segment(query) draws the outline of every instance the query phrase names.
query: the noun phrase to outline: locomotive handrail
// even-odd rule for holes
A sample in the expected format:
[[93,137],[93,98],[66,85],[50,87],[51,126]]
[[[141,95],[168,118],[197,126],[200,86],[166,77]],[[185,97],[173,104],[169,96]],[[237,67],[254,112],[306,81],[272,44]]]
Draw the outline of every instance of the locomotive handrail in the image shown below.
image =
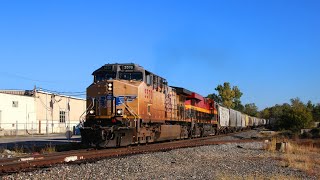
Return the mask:
[[129,113],[133,115],[135,119],[134,120],[135,122],[138,118],[139,120],[139,115],[134,112],[132,108],[125,103],[122,104],[126,107],[125,108],[129,111]]
[[80,121],[82,120],[80,119],[84,116],[82,115],[87,115],[88,110],[92,108],[93,106],[94,108],[94,101],[91,102],[91,103],[85,111],[80,115],[79,120]]

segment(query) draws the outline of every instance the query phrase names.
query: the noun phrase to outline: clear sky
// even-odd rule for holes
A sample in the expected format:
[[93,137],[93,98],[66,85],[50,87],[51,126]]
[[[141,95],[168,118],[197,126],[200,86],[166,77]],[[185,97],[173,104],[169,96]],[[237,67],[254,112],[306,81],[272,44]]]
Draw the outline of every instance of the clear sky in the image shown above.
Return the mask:
[[320,103],[320,0],[196,0],[188,0],[110,1],[48,0],[31,1],[0,0],[0,89],[31,89],[35,86],[62,92],[83,92],[92,81],[91,73],[96,69],[107,63],[124,62],[134,62],[167,79],[170,85],[181,86],[205,96],[215,91],[215,87],[224,82],[228,82],[239,87],[244,94],[241,100],[243,104],[253,102],[257,104],[260,109],[280,103],[288,102],[292,98],[299,97],[305,102],[310,99],[314,103]]

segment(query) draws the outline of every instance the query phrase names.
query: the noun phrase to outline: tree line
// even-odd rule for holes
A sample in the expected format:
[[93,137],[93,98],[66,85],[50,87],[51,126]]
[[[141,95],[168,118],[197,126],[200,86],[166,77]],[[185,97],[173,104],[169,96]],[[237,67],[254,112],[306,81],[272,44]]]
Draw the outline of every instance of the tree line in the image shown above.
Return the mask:
[[274,128],[278,130],[290,130],[296,132],[300,131],[300,129],[307,128],[311,127],[312,123],[320,121],[320,103],[314,104],[309,100],[307,103],[303,103],[299,98],[294,98],[290,100],[290,103],[284,103],[281,105],[277,104],[271,107],[268,107],[260,111],[259,112],[258,108],[255,103],[250,103],[243,105],[241,102],[241,98],[243,94],[237,86],[231,86],[229,82],[226,82],[222,85],[218,85],[215,89],[218,93],[213,93],[208,95],[207,97],[224,106],[230,108],[237,110],[248,115],[272,120],[274,123]]

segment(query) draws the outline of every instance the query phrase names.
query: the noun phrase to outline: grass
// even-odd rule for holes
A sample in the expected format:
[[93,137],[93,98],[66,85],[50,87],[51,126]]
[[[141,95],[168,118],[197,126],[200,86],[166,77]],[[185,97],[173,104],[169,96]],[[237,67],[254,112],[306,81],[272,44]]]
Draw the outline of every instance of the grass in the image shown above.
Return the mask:
[[40,150],[40,153],[43,154],[48,154],[56,152],[56,147],[51,145],[51,142],[50,144],[45,146],[45,147]]
[[40,147],[35,146],[27,147],[29,146],[24,147],[23,145],[17,145],[17,144],[12,147],[8,148],[2,147],[0,149],[0,154],[6,153],[4,152],[7,150],[9,150],[13,156],[17,156],[18,157],[20,156],[29,154],[38,152],[39,153],[44,154],[56,152],[56,147],[50,144],[47,145],[43,147],[44,146]]
[[14,152],[18,154],[23,154],[24,152],[24,147],[22,146],[15,145],[13,149]]
[[83,149],[88,148],[88,147],[80,143],[70,143],[66,144],[52,145],[51,143],[44,146],[36,146],[35,144],[32,146],[26,146],[15,144],[14,146],[10,147],[0,147],[0,155],[4,153],[6,149],[10,150],[14,156],[19,156],[29,154],[37,153],[44,154],[48,154],[56,152],[68,151],[72,150]]
[[293,176],[283,175],[272,175],[272,174],[261,176],[263,175],[249,175],[239,176],[235,175],[219,174],[216,178],[216,179],[221,180],[298,180],[299,178]]
[[[314,175],[320,178],[320,149],[315,147],[314,147],[312,143],[304,144],[299,143],[299,139],[298,141],[296,141],[280,138],[272,138],[265,146],[265,150],[269,151],[273,153],[278,153],[279,158],[281,161],[280,160],[280,165],[284,167],[289,167],[300,170],[305,172],[309,175]],[[278,143],[279,142],[284,142],[288,143],[288,144],[287,148],[285,148],[284,152],[280,152],[276,151],[276,143]]]

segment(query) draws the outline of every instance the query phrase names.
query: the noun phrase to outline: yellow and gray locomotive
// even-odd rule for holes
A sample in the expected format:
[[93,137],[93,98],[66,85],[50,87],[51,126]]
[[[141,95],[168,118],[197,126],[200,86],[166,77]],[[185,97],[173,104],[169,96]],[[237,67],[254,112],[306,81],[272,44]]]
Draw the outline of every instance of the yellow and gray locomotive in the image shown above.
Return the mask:
[[81,130],[82,142],[88,144],[100,147],[113,147],[126,146],[132,144],[196,137],[213,134],[217,131],[217,112],[214,105],[214,102],[184,88],[168,86],[166,79],[156,75],[136,64],[129,63],[127,64],[107,64],[93,72],[94,80],[92,84],[87,88],[87,106],[86,119]]

